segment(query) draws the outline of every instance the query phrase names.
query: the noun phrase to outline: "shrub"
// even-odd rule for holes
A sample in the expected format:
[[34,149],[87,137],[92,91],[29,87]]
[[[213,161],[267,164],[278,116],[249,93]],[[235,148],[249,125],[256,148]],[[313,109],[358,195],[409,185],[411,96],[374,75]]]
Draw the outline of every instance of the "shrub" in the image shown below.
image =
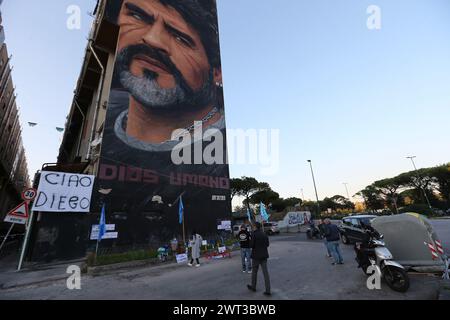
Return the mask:
[[87,261],[88,265],[93,266],[97,266],[106,265],[124,262],[133,261],[147,260],[148,259],[157,258],[158,254],[156,250],[140,250],[136,251],[132,251],[123,253],[103,255],[98,256],[94,264],[94,257],[89,256]]

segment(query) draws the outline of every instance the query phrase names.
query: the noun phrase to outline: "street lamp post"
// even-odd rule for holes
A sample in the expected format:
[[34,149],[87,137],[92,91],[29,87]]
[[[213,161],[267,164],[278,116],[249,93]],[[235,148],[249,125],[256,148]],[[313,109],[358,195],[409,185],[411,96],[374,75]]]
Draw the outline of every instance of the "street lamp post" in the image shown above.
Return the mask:
[[[417,178],[420,180],[419,174],[418,173],[417,168],[414,161],[414,158],[416,158],[416,156],[408,156],[407,159],[410,159],[413,165]],[[433,212],[433,210],[432,208],[429,200],[425,190],[422,186],[421,184],[420,187],[424,195],[427,202],[429,209],[430,207],[431,212]]]
[[348,183],[343,183],[345,187],[347,195],[348,200],[351,201],[349,194],[348,188],[347,187]]
[[320,205],[317,191],[317,187],[316,186],[314,174],[312,166],[312,161],[310,160],[306,160],[309,162],[311,170],[312,176],[315,192],[317,204],[318,211],[318,215],[320,215]]

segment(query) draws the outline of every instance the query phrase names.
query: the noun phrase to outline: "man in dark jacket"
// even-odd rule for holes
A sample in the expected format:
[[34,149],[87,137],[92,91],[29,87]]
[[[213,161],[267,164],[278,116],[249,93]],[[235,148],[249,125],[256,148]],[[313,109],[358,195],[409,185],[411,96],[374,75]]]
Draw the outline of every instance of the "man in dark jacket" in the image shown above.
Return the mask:
[[258,270],[260,265],[261,265],[264,277],[265,285],[265,290],[264,294],[269,296],[271,295],[270,280],[267,267],[267,259],[269,258],[268,249],[269,245],[269,241],[268,237],[265,233],[261,231],[261,223],[257,222],[255,224],[256,229],[253,233],[251,241],[252,254],[251,255],[253,267],[252,272],[252,284],[247,286],[250,291],[256,291],[257,277]]
[[245,273],[246,272],[251,273],[252,267],[251,256],[251,252],[252,250],[250,246],[251,238],[251,236],[247,229],[245,225],[241,225],[241,229],[239,233],[238,234],[238,238],[240,242],[241,254],[243,272]]
[[330,222],[330,219],[325,219],[325,235],[329,249],[334,259],[333,265],[339,264],[343,264],[343,259],[342,254],[339,243],[340,237],[340,233],[338,227]]
[[327,240],[325,236],[325,232],[326,226],[323,220],[321,218],[318,227],[318,228],[320,232],[321,237],[323,238],[324,244],[327,250],[327,257],[332,257],[329,246],[327,242]]

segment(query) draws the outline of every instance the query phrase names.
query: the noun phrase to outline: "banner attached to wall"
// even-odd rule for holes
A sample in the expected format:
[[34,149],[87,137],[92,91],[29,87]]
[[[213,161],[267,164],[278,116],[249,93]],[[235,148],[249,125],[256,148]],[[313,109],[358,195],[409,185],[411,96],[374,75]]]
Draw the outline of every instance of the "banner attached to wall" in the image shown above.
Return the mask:
[[232,231],[231,230],[231,220],[226,220],[224,221],[218,221],[217,229],[220,230]]
[[85,175],[70,173],[43,171],[40,177],[38,191],[33,206],[33,210],[43,212],[77,212],[81,213],[90,211],[91,199],[95,176],[89,175]]
[[182,195],[186,233],[195,230],[204,236],[217,234],[216,223],[218,218],[227,219],[231,213],[229,170],[226,161],[226,135],[217,14],[215,0],[137,0],[129,1],[109,0],[106,9],[106,18],[119,28],[115,65],[104,129],[98,174],[98,188],[111,189],[111,194],[107,198],[96,201],[92,211],[99,211],[103,201],[107,201],[111,214],[110,222],[116,218],[127,223],[117,223],[123,244],[167,241],[181,235],[182,231],[179,221],[179,202]]

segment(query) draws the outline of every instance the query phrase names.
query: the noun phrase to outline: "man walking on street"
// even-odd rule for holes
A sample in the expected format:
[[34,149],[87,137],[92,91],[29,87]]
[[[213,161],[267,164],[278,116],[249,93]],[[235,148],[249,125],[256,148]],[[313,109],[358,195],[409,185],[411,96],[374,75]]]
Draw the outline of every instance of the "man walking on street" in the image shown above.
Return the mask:
[[267,266],[267,261],[269,257],[268,250],[269,245],[269,241],[268,237],[265,233],[261,231],[261,223],[257,222],[255,224],[256,229],[253,233],[251,240],[251,245],[252,251],[251,255],[253,268],[252,271],[252,284],[247,286],[250,291],[256,291],[257,277],[258,270],[260,265],[262,269],[264,277],[265,285],[265,290],[264,295],[271,296],[270,280],[268,271]]
[[238,238],[240,242],[241,253],[242,265],[242,269],[244,273],[246,272],[251,273],[252,268],[251,255],[252,250],[250,246],[251,235],[250,234],[247,230],[246,226],[243,224],[239,233],[238,234]]
[[343,264],[343,259],[342,254],[339,243],[340,237],[340,235],[338,227],[330,222],[329,218],[325,219],[325,234],[328,246],[332,255],[334,259],[333,265],[339,264]]
[[324,244],[327,250],[327,256],[328,258],[332,257],[329,246],[327,242],[327,240],[325,236],[325,230],[326,226],[323,220],[324,219],[320,219],[320,221],[318,227],[319,230],[324,242]]

